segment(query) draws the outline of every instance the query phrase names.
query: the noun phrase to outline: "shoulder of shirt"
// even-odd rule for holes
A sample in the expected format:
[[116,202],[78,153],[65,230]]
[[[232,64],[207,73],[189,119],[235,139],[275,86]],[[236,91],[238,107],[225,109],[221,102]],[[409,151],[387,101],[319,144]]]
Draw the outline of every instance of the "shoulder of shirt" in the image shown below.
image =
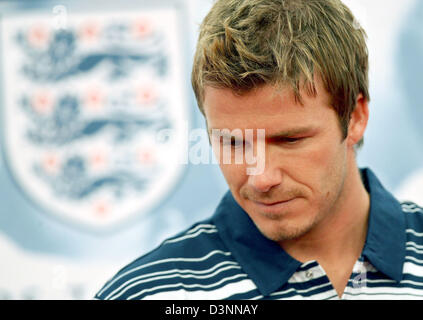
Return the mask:
[[[231,258],[231,254],[220,239],[217,228],[210,219],[198,223],[172,237],[165,240],[155,249],[140,257],[120,270],[115,276],[110,279],[96,295],[94,299],[108,300],[123,299],[127,300],[134,299],[143,299],[162,290],[170,290],[182,287],[187,283],[192,285],[194,278],[201,282],[201,275],[213,273],[220,267],[238,264]],[[182,297],[174,297],[177,299]]]
[[403,201],[400,203],[403,212],[405,216],[406,226],[406,233],[418,236],[423,240],[423,208],[411,201]]

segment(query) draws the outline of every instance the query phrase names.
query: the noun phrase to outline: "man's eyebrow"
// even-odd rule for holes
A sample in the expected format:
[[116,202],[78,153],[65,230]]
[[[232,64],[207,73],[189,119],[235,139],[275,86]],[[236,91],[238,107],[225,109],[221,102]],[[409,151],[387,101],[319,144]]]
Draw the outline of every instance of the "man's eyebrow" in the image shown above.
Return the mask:
[[[313,127],[298,127],[300,128],[295,128],[289,129],[269,135],[266,135],[266,139],[273,140],[279,139],[296,136],[298,135],[311,133],[317,130]],[[232,131],[228,131],[220,129],[210,128],[209,128],[208,132],[210,136],[211,135],[213,130],[217,130],[221,136],[228,137],[237,137],[232,134]],[[255,128],[254,131],[258,131]]]
[[[226,129],[209,128],[208,131],[208,135],[211,136],[213,132],[215,132],[219,135],[223,137],[227,137],[229,138],[234,137],[239,138],[238,136],[233,134],[233,131],[235,130],[239,131],[236,129],[232,130]],[[241,131],[241,136],[240,138],[244,137],[243,136],[243,131]],[[240,128],[239,130],[241,130]]]
[[312,127],[301,127],[297,128],[294,128],[285,130],[274,134],[269,135],[265,135],[268,140],[274,140],[286,138],[290,137],[294,137],[299,135],[312,133],[312,132],[316,131],[316,128]]

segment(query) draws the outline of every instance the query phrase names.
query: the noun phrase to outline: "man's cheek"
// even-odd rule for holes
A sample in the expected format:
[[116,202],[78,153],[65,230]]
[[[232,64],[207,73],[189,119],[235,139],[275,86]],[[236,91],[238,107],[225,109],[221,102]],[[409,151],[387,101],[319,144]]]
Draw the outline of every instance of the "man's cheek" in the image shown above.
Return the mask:
[[239,189],[242,185],[246,183],[247,179],[246,171],[246,167],[244,165],[226,164],[220,164],[220,168],[227,183],[232,191]]

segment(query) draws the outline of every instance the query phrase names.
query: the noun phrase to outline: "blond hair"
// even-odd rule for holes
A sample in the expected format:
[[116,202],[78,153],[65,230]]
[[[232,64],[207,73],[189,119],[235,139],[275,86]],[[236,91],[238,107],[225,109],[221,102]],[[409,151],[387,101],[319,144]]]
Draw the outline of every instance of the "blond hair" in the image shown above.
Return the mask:
[[360,26],[349,9],[339,0],[217,0],[201,25],[199,37],[192,70],[192,84],[200,110],[204,113],[203,106],[205,86],[231,89],[240,94],[247,92],[256,87],[267,84],[285,86],[291,86],[297,99],[301,102],[300,89],[303,85],[309,94],[316,94],[314,76],[319,75],[332,99],[331,104],[337,113],[344,136],[347,136],[350,117],[355,107],[358,94],[361,93],[369,101],[368,82],[368,55],[365,32]]

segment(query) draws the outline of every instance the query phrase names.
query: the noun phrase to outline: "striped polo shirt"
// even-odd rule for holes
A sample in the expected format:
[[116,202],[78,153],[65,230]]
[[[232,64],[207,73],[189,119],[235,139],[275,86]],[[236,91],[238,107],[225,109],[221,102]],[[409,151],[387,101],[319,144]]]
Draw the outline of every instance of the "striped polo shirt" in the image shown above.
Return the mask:
[[[96,295],[95,299],[193,299],[198,300],[211,299],[215,300],[226,299],[340,299],[322,267],[316,261],[300,262],[291,257],[276,243],[263,236],[246,213],[228,192],[224,197],[212,217],[196,224],[187,230],[162,242],[158,248],[139,258],[118,272]],[[361,169],[362,177],[365,186],[370,195],[370,209],[367,236],[362,254],[355,264],[350,278],[341,299],[423,299],[423,209],[411,202],[400,203],[383,187],[371,170]]]

